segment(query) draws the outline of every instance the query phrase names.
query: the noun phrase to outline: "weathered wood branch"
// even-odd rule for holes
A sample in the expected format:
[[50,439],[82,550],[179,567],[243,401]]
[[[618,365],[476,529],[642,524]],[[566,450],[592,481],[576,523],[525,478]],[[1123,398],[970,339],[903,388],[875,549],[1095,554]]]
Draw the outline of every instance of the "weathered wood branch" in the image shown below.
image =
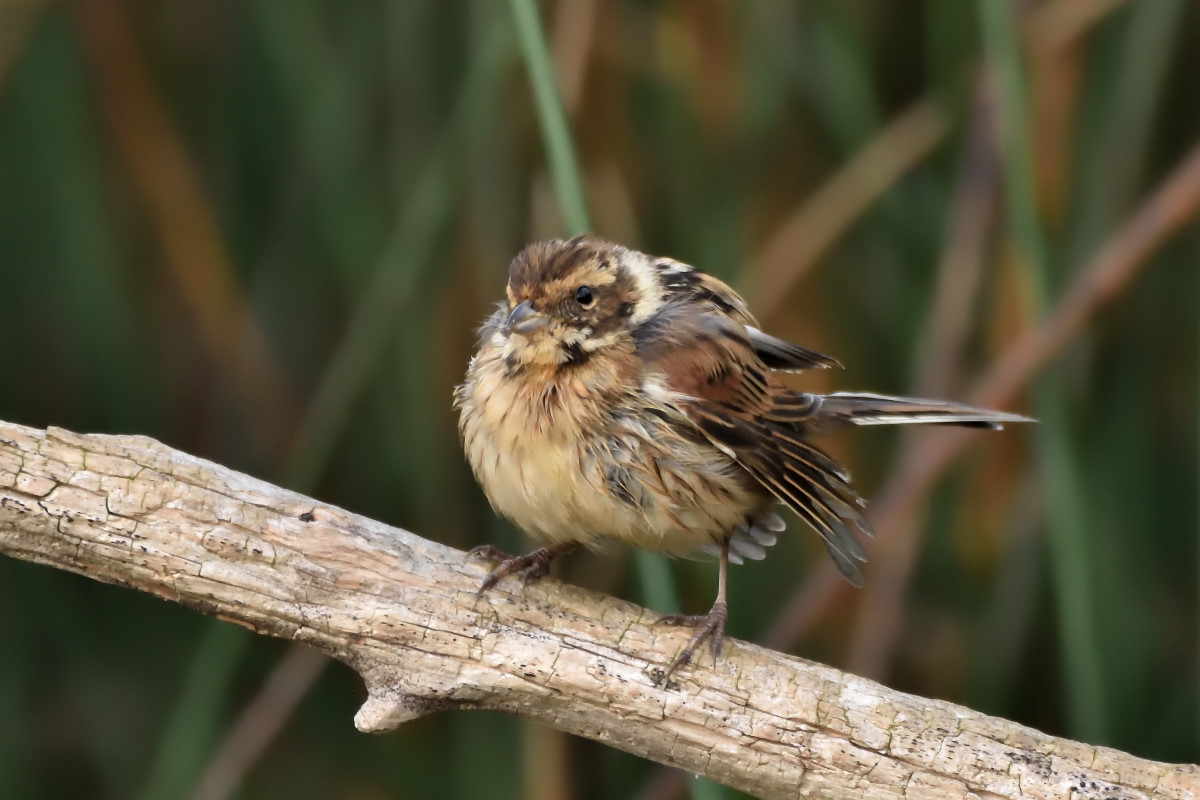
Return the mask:
[[363,731],[385,731],[422,714],[449,708],[486,708],[506,711],[719,781],[764,798],[803,796],[829,797],[1198,798],[1200,768],[1151,762],[1116,751],[1056,738],[948,703],[906,695],[852,675],[736,641],[715,669],[706,655],[660,690],[651,681],[652,672],[669,664],[689,632],[652,624],[656,615],[637,606],[548,579],[524,589],[511,578],[478,600],[474,594],[487,565],[464,561],[463,553],[182,453],[142,437],[85,435],[0,423],[0,552],[138,589],[268,634],[310,644],[360,672],[370,695],[354,720]]

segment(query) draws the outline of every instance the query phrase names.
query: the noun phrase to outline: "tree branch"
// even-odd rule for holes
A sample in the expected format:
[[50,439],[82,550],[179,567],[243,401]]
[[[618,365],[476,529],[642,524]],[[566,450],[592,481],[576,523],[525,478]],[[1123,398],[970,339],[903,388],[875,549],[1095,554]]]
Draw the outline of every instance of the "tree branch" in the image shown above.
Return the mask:
[[369,696],[354,720],[361,731],[387,731],[416,716],[447,708],[485,708],[506,711],[716,780],[763,798],[804,796],[1082,798],[1142,797],[1193,798],[1200,794],[1200,768],[1153,763],[1123,753],[1064,740],[943,702],[914,697],[830,668],[736,641],[715,669],[706,657],[660,690],[650,680],[684,646],[690,632],[651,624],[656,616],[631,604],[548,579],[522,590],[512,579],[476,600],[475,593],[487,565],[465,562],[463,553],[182,453],[143,437],[86,435],[0,423],[0,552],[145,591],[267,634],[306,643],[353,667],[365,680]]

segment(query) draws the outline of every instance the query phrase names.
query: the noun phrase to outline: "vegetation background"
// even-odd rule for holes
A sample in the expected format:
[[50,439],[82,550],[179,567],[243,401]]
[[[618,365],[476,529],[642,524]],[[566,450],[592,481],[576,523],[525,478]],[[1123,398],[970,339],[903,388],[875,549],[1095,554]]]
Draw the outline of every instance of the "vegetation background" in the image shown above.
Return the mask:
[[[525,242],[590,227],[616,240],[703,266],[744,291],[769,330],[839,356],[846,370],[798,378],[797,386],[937,394],[993,402],[1040,416],[1041,425],[963,440],[944,431],[868,431],[827,443],[854,471],[879,527],[864,591],[850,592],[833,579],[817,540],[796,523],[767,560],[733,570],[731,633],[1061,734],[1167,761],[1200,759],[1197,584],[1200,254],[1198,230],[1200,21],[1196,2],[868,0],[613,0],[325,3],[260,0],[9,0],[0,5],[0,418],[36,426],[141,434],[459,547],[521,541],[491,514],[460,455],[449,395],[473,348],[475,327],[502,292],[508,261]],[[364,694],[350,671],[153,598],[23,563],[0,561],[0,798],[607,798],[730,797],[734,794],[603,747],[486,713],[445,713],[377,738],[355,733],[350,718]],[[714,566],[617,554],[569,558],[563,577],[668,609],[706,610],[715,587]],[[567,119],[574,149],[553,122]]]

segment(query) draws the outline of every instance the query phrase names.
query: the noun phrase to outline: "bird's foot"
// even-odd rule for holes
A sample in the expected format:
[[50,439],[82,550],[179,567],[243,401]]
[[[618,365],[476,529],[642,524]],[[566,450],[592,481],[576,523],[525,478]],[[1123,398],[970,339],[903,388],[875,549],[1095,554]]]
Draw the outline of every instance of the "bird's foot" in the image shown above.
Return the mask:
[[707,615],[687,615],[675,614],[661,617],[655,624],[664,624],[688,626],[698,628],[683,650],[665,671],[655,679],[655,685],[664,686],[670,677],[679,667],[689,663],[694,653],[706,639],[710,642],[714,665],[718,659],[725,636],[725,628],[728,617],[728,608],[725,602],[717,601]]
[[524,571],[522,586],[527,585],[531,580],[535,580],[548,574],[551,560],[558,554],[547,548],[540,548],[522,556],[512,556],[491,545],[483,545],[468,551],[468,558],[477,557],[492,561],[500,561],[499,565],[485,578],[477,592],[478,597],[498,583],[501,578],[518,571]]

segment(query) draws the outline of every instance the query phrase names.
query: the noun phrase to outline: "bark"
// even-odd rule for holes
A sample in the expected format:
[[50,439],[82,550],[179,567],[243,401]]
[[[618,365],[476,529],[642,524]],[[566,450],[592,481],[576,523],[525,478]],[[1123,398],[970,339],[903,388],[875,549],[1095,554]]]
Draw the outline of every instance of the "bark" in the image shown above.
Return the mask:
[[519,579],[509,578],[478,600],[474,594],[488,565],[465,560],[463,553],[135,436],[85,435],[0,423],[0,553],[145,591],[267,634],[306,643],[349,665],[364,678],[369,696],[354,720],[362,731],[386,731],[423,714],[453,707],[505,710],[765,797],[896,798],[1192,798],[1200,797],[1200,767],[1155,763],[1113,750],[1065,740],[944,702],[907,695],[827,667],[733,640],[715,668],[706,654],[660,689],[651,680],[687,642],[690,631],[654,624],[654,612],[547,578],[522,590]]

